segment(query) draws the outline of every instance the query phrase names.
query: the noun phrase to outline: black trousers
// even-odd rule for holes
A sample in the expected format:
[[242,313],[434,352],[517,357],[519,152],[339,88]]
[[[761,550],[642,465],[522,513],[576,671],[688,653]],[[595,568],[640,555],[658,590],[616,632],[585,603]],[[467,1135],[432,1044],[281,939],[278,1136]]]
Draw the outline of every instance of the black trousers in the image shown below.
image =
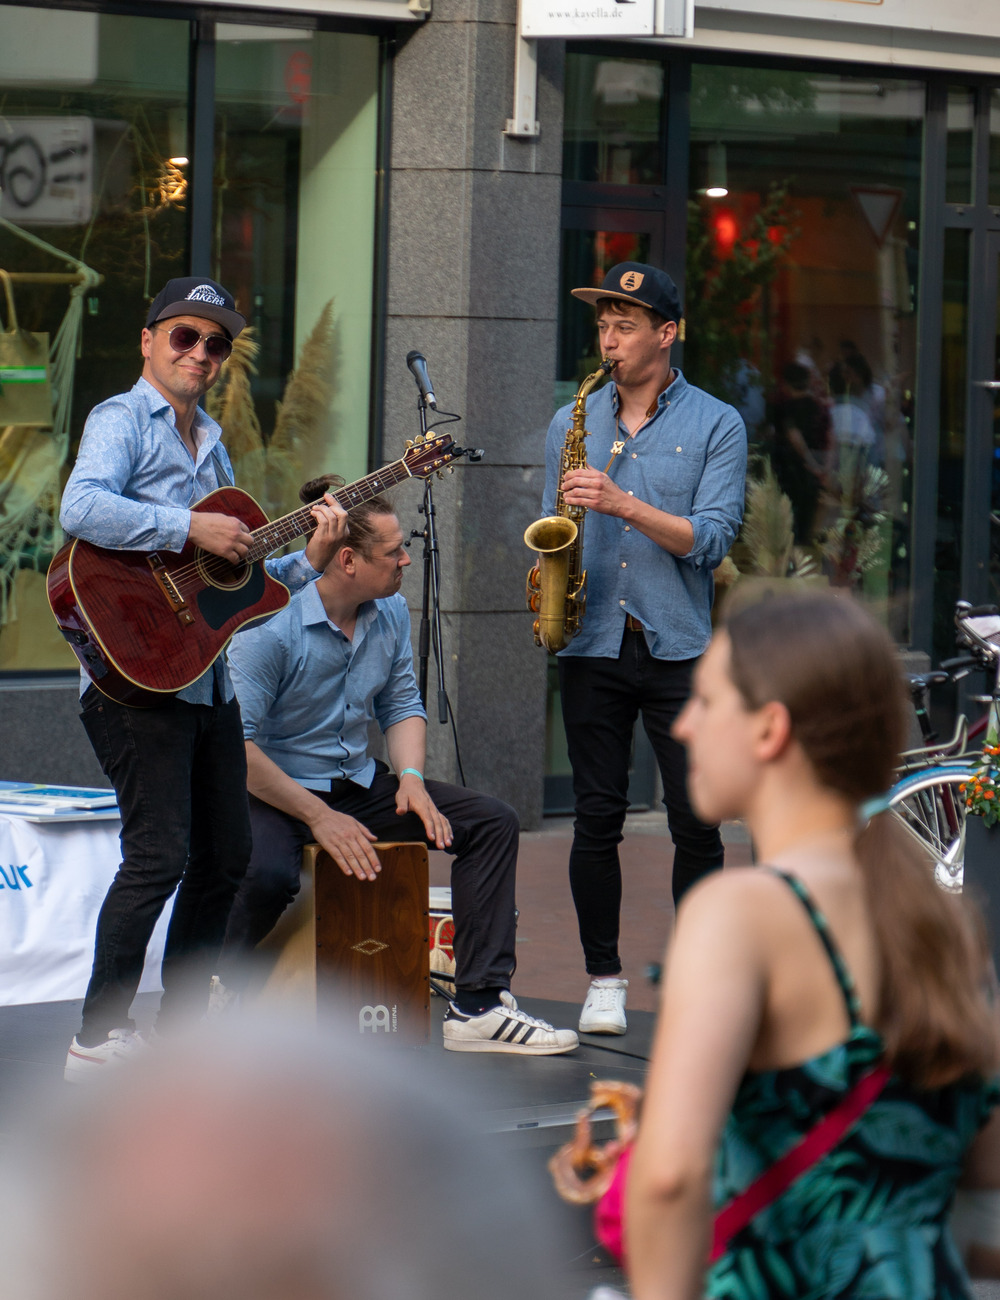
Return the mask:
[[574,838],[570,858],[570,881],[588,973],[594,976],[619,974],[622,968],[618,949],[622,880],[618,850],[628,805],[628,771],[634,723],[639,715],[654,750],[662,778],[669,829],[675,848],[672,885],[675,903],[700,876],[723,865],[724,853],[718,827],[704,825],[691,809],[686,786],[687,767],[685,749],[670,736],[670,728],[688,699],[695,660],[665,661],[651,656],[643,632],[625,629],[618,659],[563,656],[558,659],[563,716],[573,777],[575,808]]
[[[427,780],[427,791],[453,828],[452,903],[455,928],[456,987],[471,990],[492,987],[508,988],[515,965],[515,882],[519,827],[516,812],[500,800],[441,782]],[[253,848],[250,864],[233,906],[225,938],[219,974],[227,987],[239,987],[246,981],[242,966],[251,950],[267,935],[299,890],[302,847],[315,839],[308,825],[250,795]],[[377,763],[372,785],[368,789],[352,782],[338,783],[333,793],[319,795],[338,811],[356,818],[380,839],[427,843],[425,830],[417,814],[397,815],[395,801],[399,781],[383,763]]]
[[94,966],[83,1008],[82,1041],[98,1041],[111,1029],[130,1027],[129,1009],[140,982],[148,944],[163,907],[177,888],[162,964],[163,995],[157,1023],[163,1028],[171,1019],[201,1015],[207,1007],[210,981],[224,934],[229,911],[250,857],[250,828],[246,787],[246,758],[238,701],[207,706],[190,704],[173,698],[154,708],[129,708],[107,698],[91,685],[82,698],[82,721],[104,772],[116,790],[122,821],[122,862],[103,903],[97,922]]

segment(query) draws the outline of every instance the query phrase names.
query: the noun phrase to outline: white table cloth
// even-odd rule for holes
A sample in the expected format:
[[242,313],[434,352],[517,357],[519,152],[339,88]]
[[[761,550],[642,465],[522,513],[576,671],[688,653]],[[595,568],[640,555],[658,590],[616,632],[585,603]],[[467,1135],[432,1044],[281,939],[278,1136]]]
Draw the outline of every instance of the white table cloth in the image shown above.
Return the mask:
[[[97,915],[120,861],[118,819],[36,823],[14,816],[0,815],[0,1006],[78,999],[84,996],[91,971]],[[171,904],[167,904],[148,949],[140,992],[160,990],[159,970]]]

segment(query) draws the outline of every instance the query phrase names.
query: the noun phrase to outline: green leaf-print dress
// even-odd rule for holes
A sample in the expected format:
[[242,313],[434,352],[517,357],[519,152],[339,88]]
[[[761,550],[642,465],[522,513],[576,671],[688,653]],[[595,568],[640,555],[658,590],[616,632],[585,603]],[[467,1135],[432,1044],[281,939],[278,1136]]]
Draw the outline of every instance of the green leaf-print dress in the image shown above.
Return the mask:
[[[945,1224],[967,1147],[1000,1098],[998,1083],[972,1079],[935,1091],[920,1091],[893,1076],[877,1100],[838,1145],[733,1238],[729,1249],[707,1273],[706,1296],[731,1300],[834,1300],[837,1296],[881,1300],[969,1300],[972,1291]],[[881,1037],[862,1023],[854,984],[822,915],[798,879],[778,872],[802,901],[830,957],[847,1004],[851,1027],[847,1041],[797,1067],[745,1075],[724,1129],[716,1164],[713,1195],[718,1210],[798,1141],[838,1103],[883,1052]]]

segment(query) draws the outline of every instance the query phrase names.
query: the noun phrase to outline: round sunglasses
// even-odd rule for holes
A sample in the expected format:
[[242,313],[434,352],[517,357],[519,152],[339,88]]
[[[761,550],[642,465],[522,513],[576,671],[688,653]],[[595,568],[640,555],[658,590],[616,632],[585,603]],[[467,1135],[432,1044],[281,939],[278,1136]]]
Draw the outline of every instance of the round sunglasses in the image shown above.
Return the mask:
[[[181,324],[168,329],[168,341],[173,351],[182,354],[194,349],[200,340],[204,340],[206,356],[213,362],[225,362],[231,354],[233,349],[232,341],[224,335],[215,333],[203,334],[193,327]],[[154,329],[167,327],[153,326]]]

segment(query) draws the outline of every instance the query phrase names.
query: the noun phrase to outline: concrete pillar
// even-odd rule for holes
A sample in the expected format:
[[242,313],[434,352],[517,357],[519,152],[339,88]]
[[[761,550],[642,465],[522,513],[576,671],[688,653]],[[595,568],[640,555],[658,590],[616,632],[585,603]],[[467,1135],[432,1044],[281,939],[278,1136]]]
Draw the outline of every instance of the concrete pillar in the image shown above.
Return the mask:
[[[459,443],[486,449],[484,463],[463,466],[433,488],[442,572],[442,607],[447,689],[453,707],[467,784],[506,799],[517,808],[526,829],[538,825],[542,807],[546,655],[533,642],[523,583],[533,555],[523,546],[522,531],[540,510],[544,436],[553,408],[559,268],[563,47],[551,42],[539,44],[538,141],[523,141],[504,136],[505,120],[512,115],[516,0],[435,0],[433,17],[406,38],[394,61],[392,116],[385,396],[385,457],[396,456],[417,430],[417,390],[404,362],[414,348],[426,356],[440,407],[464,416],[448,429]],[[434,664],[429,679],[429,771],[444,779],[458,779],[450,727],[438,724]],[[397,495],[404,531],[421,525],[419,488],[406,484]],[[420,542],[413,542],[413,566],[404,583],[416,626],[421,604]]]

